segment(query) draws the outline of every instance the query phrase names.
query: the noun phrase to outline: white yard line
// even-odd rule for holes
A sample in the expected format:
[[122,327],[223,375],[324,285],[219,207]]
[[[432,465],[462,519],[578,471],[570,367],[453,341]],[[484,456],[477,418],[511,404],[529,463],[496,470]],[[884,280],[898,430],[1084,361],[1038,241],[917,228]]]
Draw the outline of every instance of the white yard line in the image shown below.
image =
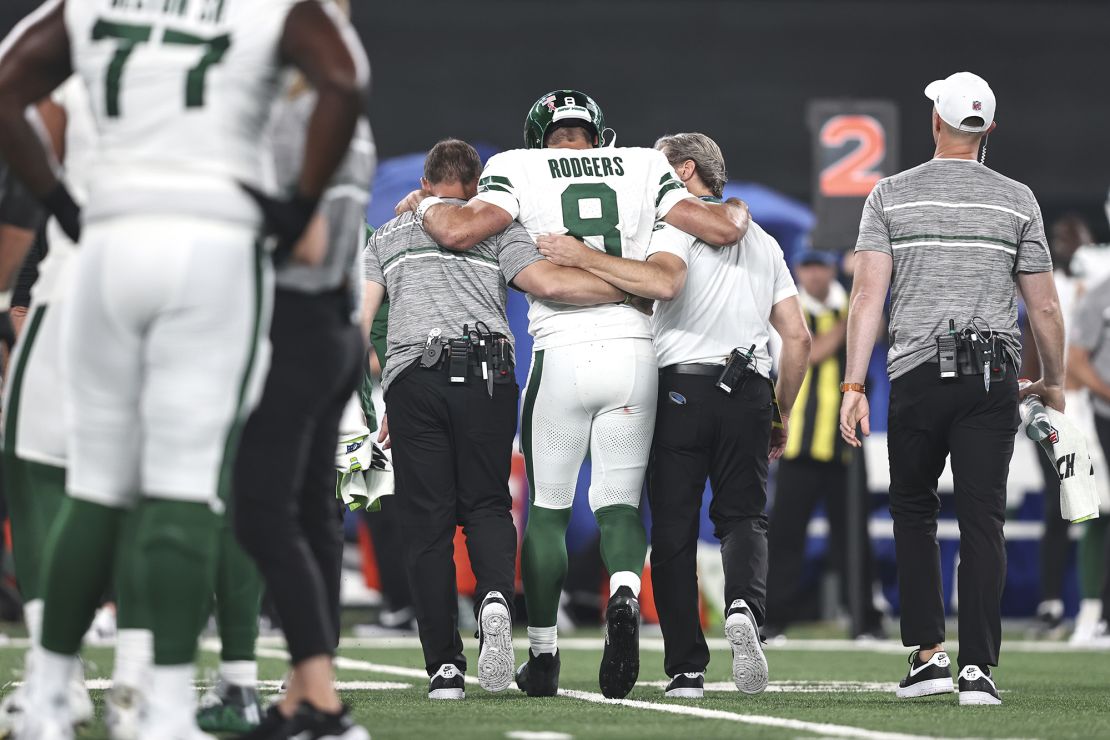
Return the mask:
[[708,719],[714,719],[809,733],[817,735],[841,738],[857,738],[861,740],[922,740],[926,738],[937,740],[936,736],[928,736],[872,730],[845,725],[812,722],[771,716],[737,713],[679,704],[667,704],[625,699],[610,699],[592,692],[559,689],[560,695],[593,703],[617,706],[624,706],[658,712]]
[[[399,690],[412,688],[413,684],[407,683],[376,681],[338,681],[335,686],[342,690],[362,691]],[[91,691],[106,691],[112,688],[112,680],[108,678],[92,678],[85,681],[86,688]],[[260,680],[257,684],[257,688],[265,692],[279,692],[284,681],[276,680]],[[204,689],[211,688],[214,684],[210,681],[194,681],[194,685],[198,688]],[[11,682],[11,687],[19,687],[23,685],[22,681]]]

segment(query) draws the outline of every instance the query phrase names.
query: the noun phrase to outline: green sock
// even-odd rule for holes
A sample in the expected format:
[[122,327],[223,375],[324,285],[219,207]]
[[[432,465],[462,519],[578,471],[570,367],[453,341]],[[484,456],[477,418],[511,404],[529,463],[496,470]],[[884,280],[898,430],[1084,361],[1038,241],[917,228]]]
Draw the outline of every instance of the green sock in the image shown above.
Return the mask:
[[260,611],[263,582],[252,559],[244,552],[235,539],[232,528],[229,524],[224,524],[220,533],[216,588],[216,611],[219,634],[222,643],[221,661],[255,661],[255,644],[258,634],[258,619]]
[[602,558],[610,575],[624,571],[630,571],[638,576],[642,575],[647,551],[646,533],[638,508],[620,504],[599,508],[594,514],[600,529],[600,542]]
[[42,573],[41,592],[46,604],[43,623],[42,646],[51,652],[75,656],[111,578],[119,531],[127,511],[67,497],[63,502],[57,518],[47,538]]
[[522,576],[529,626],[534,627],[551,627],[557,624],[557,615],[567,568],[566,533],[572,509],[549,509],[530,504],[521,557]]
[[65,499],[65,469],[26,461],[9,454],[4,460],[5,480],[5,491],[8,500],[12,533],[12,546],[16,576],[23,600],[28,601],[41,597],[43,564],[45,541]]
[[221,517],[212,511],[206,504],[145,498],[138,505],[136,553],[131,566],[137,572],[132,575],[142,587],[149,607],[150,626],[154,634],[154,664],[170,666],[192,663],[196,656],[199,628],[210,609],[210,598],[215,586],[215,569],[217,561],[219,529],[222,525]]
[[1103,577],[1105,554],[1104,544],[1107,530],[1107,521],[1103,517],[1082,524],[1084,531],[1078,545],[1078,568],[1080,580],[1080,591],[1082,599],[1096,599],[1100,598]]

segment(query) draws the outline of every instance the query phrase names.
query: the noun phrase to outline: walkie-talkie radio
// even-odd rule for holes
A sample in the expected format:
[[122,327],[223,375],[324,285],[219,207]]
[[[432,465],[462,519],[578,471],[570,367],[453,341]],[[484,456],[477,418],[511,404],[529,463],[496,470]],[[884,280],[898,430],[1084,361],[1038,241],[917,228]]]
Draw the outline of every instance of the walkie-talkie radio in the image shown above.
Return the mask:
[[748,376],[754,372],[753,363],[755,345],[753,344],[746,352],[742,352],[737,348],[733,349],[716,383],[716,387],[730,395],[742,387]]
[[953,320],[949,319],[949,332],[936,337],[939,368],[939,378],[948,379],[957,377],[958,372],[957,361],[957,349],[958,339]]

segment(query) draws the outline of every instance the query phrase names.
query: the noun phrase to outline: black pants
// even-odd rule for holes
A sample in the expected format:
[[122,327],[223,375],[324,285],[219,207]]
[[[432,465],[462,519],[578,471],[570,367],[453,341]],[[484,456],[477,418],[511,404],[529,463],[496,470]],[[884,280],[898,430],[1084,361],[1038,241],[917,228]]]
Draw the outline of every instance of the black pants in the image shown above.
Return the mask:
[[380,509],[376,511],[364,511],[363,515],[369,530],[376,560],[379,565],[379,573],[382,596],[387,609],[393,612],[412,609],[412,599],[408,576],[403,568],[392,567],[396,554],[403,551],[404,543],[398,502],[387,496],[380,503]]
[[365,347],[358,328],[350,323],[348,299],[340,292],[314,296],[280,289],[276,292],[271,336],[273,351],[271,367],[260,404],[245,424],[234,474],[234,521],[236,534],[243,547],[256,561],[285,632],[293,665],[312,657],[333,654],[338,644],[340,575],[343,545],[339,509],[335,494],[335,458],[339,422],[344,407],[360,380]]
[[[1106,536],[1105,541],[1106,552],[1101,596],[1102,600],[1102,620],[1110,619],[1110,536]],[[1096,413],[1094,417],[1097,436],[1106,460],[1110,461],[1110,419]]]
[[430,676],[446,663],[465,671],[466,663],[458,630],[457,594],[453,542],[456,526],[462,525],[476,582],[475,609],[489,591],[499,591],[513,609],[517,534],[512,518],[509,485],[513,439],[515,434],[518,392],[516,383],[495,385],[492,400],[482,379],[471,377],[466,384],[450,384],[446,370],[425,370],[414,363],[390,384],[386,397],[396,482],[396,493],[406,548],[406,561],[426,667]]
[[1069,531],[1070,523],[1061,517],[1060,490],[1059,474],[1053,464],[1038,448],[1036,456],[1041,468],[1044,480],[1044,510],[1043,514],[1044,532],[1040,545],[1040,589],[1042,601],[1057,600],[1062,598],[1063,584],[1070,546]]
[[721,546],[725,580],[725,605],[744,598],[760,625],[764,620],[767,565],[766,487],[771,418],[771,389],[768,381],[753,376],[730,397],[715,387],[714,377],[671,374],[664,370],[660,378],[656,426],[650,467],[648,492],[652,515],[651,548],[652,581],[665,647],[665,673],[704,672],[710,657],[699,619],[696,559],[701,504],[707,475],[714,493],[709,513]]
[[[802,578],[807,528],[816,504],[823,500],[829,527],[827,561],[833,564],[839,574],[841,604],[851,615],[858,613],[852,608],[848,591],[847,528],[848,465],[840,462],[824,462],[806,458],[780,461],[777,473],[775,495],[770,517],[767,621],[780,629],[795,620],[802,595]],[[876,574],[870,539],[868,533],[869,505],[859,506],[858,531],[864,533],[862,603],[857,606],[863,622],[852,627],[857,634],[881,628],[881,614],[874,606],[872,592]]]
[[960,665],[997,665],[1001,639],[1000,601],[1006,577],[1006,552],[1003,532],[1007,478],[1018,423],[1016,374],[1011,367],[1006,380],[993,382],[985,393],[981,376],[964,375],[942,383],[936,365],[927,362],[893,381],[890,396],[888,447],[891,479],[890,509],[893,516],[901,610],[901,634],[904,646],[935,645],[945,639],[945,619],[942,594],[939,549],[936,537],[940,501],[936,486],[949,454],[954,475],[956,512],[960,531],[960,561],[958,575]]

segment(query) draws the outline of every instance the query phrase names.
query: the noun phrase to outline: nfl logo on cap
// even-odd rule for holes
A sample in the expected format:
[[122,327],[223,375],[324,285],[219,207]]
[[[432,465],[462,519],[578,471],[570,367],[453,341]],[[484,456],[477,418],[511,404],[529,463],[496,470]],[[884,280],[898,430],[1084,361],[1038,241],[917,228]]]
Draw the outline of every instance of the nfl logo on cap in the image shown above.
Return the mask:
[[996,110],[996,98],[986,81],[977,75],[967,72],[957,72],[947,78],[930,83],[925,89],[925,96],[933,101],[937,113],[942,120],[955,129],[968,132],[985,133],[990,130]]

